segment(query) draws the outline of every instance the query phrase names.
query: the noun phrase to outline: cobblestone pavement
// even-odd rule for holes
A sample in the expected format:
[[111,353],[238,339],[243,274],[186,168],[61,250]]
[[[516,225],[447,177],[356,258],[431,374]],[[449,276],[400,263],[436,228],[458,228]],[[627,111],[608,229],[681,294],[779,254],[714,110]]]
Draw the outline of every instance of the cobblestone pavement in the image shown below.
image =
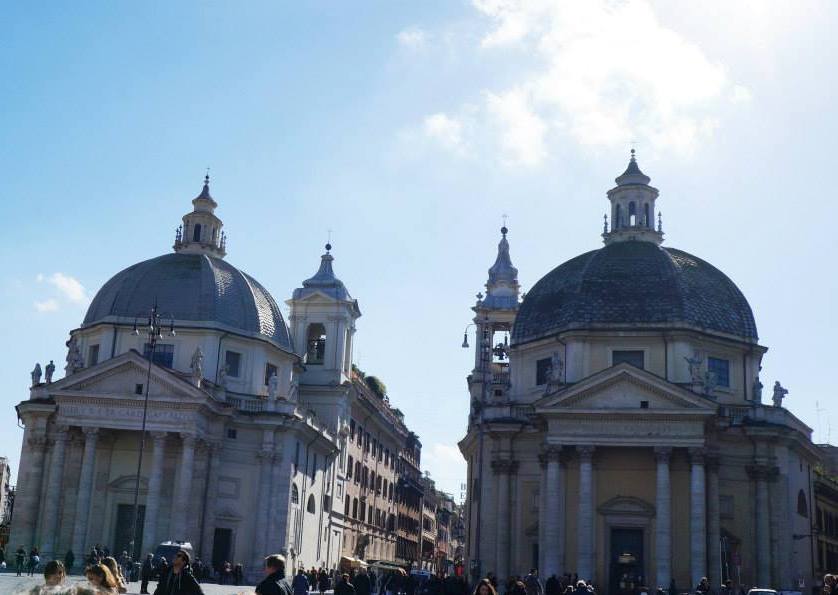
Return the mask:
[[[0,575],[0,595],[14,595],[18,593],[25,593],[34,586],[43,584],[43,578],[41,574],[31,578],[26,576],[18,577],[13,573],[5,572]],[[202,583],[201,587],[206,595],[251,595],[255,592],[253,586],[233,586]],[[134,582],[128,585],[128,595],[139,595],[140,583]],[[68,585],[81,582],[87,582],[81,577],[73,576],[68,578]],[[156,583],[152,582],[149,586],[149,591],[153,593]]]

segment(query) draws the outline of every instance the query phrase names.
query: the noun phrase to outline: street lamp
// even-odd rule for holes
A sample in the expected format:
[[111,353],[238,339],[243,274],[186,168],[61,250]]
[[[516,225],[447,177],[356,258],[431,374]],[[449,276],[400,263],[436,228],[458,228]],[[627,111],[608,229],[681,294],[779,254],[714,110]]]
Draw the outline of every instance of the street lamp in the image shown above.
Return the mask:
[[[145,386],[142,422],[133,502],[133,521],[131,531],[131,537],[129,542],[130,556],[134,562],[138,559],[140,545],[136,544],[139,521],[139,508],[138,504],[141,470],[144,452],[150,379],[155,350],[158,342],[164,338],[164,327],[169,326],[165,336],[175,337],[174,318],[168,315],[168,324],[163,322],[156,300],[147,317],[147,322],[143,329],[147,333],[148,359],[147,378]],[[141,332],[138,326],[139,317],[135,317],[132,333],[135,336],[140,336]]]

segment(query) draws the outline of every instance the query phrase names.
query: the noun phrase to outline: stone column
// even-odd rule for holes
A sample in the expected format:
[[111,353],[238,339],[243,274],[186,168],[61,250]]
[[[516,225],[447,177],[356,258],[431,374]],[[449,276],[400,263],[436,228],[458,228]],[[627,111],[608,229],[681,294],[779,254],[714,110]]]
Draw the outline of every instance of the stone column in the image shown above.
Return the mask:
[[756,575],[761,584],[771,584],[771,547],[769,497],[768,482],[772,474],[772,469],[766,465],[755,464],[747,468],[748,474],[755,483],[756,516],[755,533],[756,544],[755,550],[757,555],[756,568]]
[[53,436],[53,444],[47,480],[43,521],[41,525],[41,537],[40,541],[42,554],[46,559],[52,559],[56,557],[57,538],[60,532],[58,513],[58,508],[61,497],[65,455],[68,436],[68,426],[58,426]]
[[591,446],[576,447],[579,454],[579,490],[577,552],[578,557],[577,566],[577,572],[580,579],[593,580],[594,566],[593,538],[594,524],[593,467],[592,459],[595,448]]
[[671,547],[672,541],[671,500],[670,464],[671,447],[656,447],[654,451],[657,463],[656,486],[656,529],[655,533],[656,577],[656,584],[666,592],[669,588],[672,575],[671,569],[672,557]]
[[716,592],[721,584],[720,512],[719,495],[719,461],[718,456],[708,457],[706,465],[707,477],[707,536],[708,578],[712,589]]
[[538,568],[540,575],[545,576],[546,568],[546,547],[547,511],[547,458],[543,453],[539,455],[539,466],[540,470],[539,479],[539,497],[538,538],[538,547],[539,553],[538,564]]
[[95,455],[98,438],[98,428],[86,427],[81,429],[84,435],[84,448],[79,481],[72,546],[73,551],[80,566],[84,567],[88,543],[86,543],[88,531],[88,522],[93,485],[95,466]]
[[187,533],[187,514],[194,514],[193,505],[190,499],[192,484],[194,461],[194,456],[196,439],[194,435],[182,433],[182,447],[180,464],[177,471],[178,475],[177,490],[174,501],[172,521],[170,525],[173,540],[193,541]]
[[[266,540],[268,528],[262,516],[269,508],[270,496],[271,466],[273,458],[273,451],[264,447],[257,455],[259,462],[259,488],[257,494],[257,506],[256,511],[262,511],[255,515],[252,558],[252,568],[254,573],[258,573],[263,566],[263,559],[267,555]],[[304,516],[306,502],[301,500],[300,505],[300,514]]]
[[207,452],[208,460],[208,474],[207,481],[206,500],[204,504],[204,517],[202,545],[203,550],[201,556],[203,560],[209,561],[211,557],[216,517],[216,507],[218,488],[218,481],[223,443],[219,441],[208,442]]
[[27,430],[23,449],[21,455],[21,469],[28,466],[28,471],[24,477],[19,478],[21,483],[16,496],[13,525],[14,531],[11,538],[18,540],[12,548],[22,545],[29,547],[36,545],[39,511],[42,495],[43,472],[45,453],[47,442],[46,436],[36,435]]
[[496,571],[499,582],[505,581],[509,574],[509,564],[511,555],[510,548],[510,483],[512,479],[511,475],[517,470],[517,462],[508,460],[493,460],[491,466],[497,479],[497,506],[496,548]]
[[545,509],[539,523],[544,525],[544,568],[540,570],[544,579],[548,578],[553,574],[560,575],[563,564],[564,552],[564,524],[561,514],[561,506],[562,494],[561,487],[562,479],[560,458],[561,454],[561,445],[553,445],[546,447],[543,456],[546,464],[545,475]]
[[[288,522],[290,498],[290,486],[291,480],[289,462],[282,451],[277,451],[275,455],[272,470],[272,476],[273,494],[271,499],[272,503],[271,525],[266,546],[273,552],[285,551],[288,546]],[[339,505],[342,511],[344,502],[337,503],[333,501],[331,506]],[[325,519],[331,518],[331,511],[326,511]],[[334,496],[334,488],[329,495]]]
[[690,589],[694,589],[705,575],[707,564],[706,550],[707,544],[706,519],[706,497],[705,480],[704,449],[694,447],[690,452],[691,461],[690,506],[690,520],[691,582]]
[[145,514],[143,528],[143,543],[140,550],[143,560],[145,552],[153,551],[157,544],[156,532],[160,507],[161,488],[165,450],[165,442],[168,434],[164,432],[151,432],[153,444],[152,460],[148,483],[148,491],[146,497]]

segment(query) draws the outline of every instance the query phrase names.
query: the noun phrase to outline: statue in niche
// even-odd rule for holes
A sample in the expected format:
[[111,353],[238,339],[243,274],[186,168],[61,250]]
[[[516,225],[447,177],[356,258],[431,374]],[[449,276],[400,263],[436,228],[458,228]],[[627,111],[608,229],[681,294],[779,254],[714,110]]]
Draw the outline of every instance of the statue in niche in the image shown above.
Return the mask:
[[554,352],[551,358],[549,377],[551,384],[562,384],[564,380],[564,363],[558,352]]
[[68,348],[68,353],[66,358],[65,373],[68,376],[73,374],[80,370],[84,367],[82,356],[75,337],[73,337],[65,344]]
[[198,346],[192,356],[191,361],[190,368],[192,372],[192,377],[196,386],[200,386],[200,383],[203,377],[203,359],[204,357],[200,346]]
[[760,403],[762,402],[762,397],[763,385],[758,377],[754,380],[753,391],[753,398],[755,402]]
[[713,392],[717,386],[717,379],[716,374],[708,370],[704,374],[703,384],[704,390],[704,394],[708,396],[712,396]]
[[295,403],[298,401],[299,385],[299,375],[295,373],[292,373],[292,378],[288,398],[289,401]]
[[276,400],[278,396],[278,389],[279,383],[278,378],[276,373],[273,373],[270,378],[268,384],[268,397],[272,400]]
[[41,381],[42,371],[40,363],[36,363],[34,368],[31,373],[31,382],[32,382],[31,386],[35,386],[39,385]]
[[227,381],[227,368],[228,368],[227,364],[221,365],[218,375],[218,384],[222,389],[226,389]]
[[772,399],[774,407],[782,407],[782,402],[788,393],[788,389],[784,388],[779,381],[775,381],[773,389],[773,394]]
[[699,351],[695,350],[692,357],[684,357],[688,364],[690,373],[691,383],[695,385],[704,384],[705,379],[702,374],[701,368],[704,360]]
[[50,360],[49,364],[46,365],[45,370],[45,382],[50,385],[55,371],[55,365],[53,360]]

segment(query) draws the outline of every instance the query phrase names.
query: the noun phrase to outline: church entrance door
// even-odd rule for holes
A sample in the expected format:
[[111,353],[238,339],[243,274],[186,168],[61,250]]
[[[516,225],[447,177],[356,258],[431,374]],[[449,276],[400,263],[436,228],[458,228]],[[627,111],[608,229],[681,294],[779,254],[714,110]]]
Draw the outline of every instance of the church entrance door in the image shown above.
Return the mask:
[[[117,508],[117,515],[112,554],[118,560],[122,552],[125,551],[130,555],[132,554],[130,546],[132,527],[134,520],[134,508],[132,504],[119,504]],[[145,511],[145,505],[139,505],[139,515],[136,538],[138,544],[143,544],[143,531]],[[142,551],[138,555],[143,556]]]
[[609,589],[610,595],[636,595],[639,591],[639,587],[644,586],[643,568],[644,540],[643,530],[638,528],[611,528],[610,547]]
[[215,528],[214,533],[212,555],[212,561],[213,567],[217,570],[223,568],[225,562],[229,562],[233,563],[232,556],[232,530],[228,528]]

